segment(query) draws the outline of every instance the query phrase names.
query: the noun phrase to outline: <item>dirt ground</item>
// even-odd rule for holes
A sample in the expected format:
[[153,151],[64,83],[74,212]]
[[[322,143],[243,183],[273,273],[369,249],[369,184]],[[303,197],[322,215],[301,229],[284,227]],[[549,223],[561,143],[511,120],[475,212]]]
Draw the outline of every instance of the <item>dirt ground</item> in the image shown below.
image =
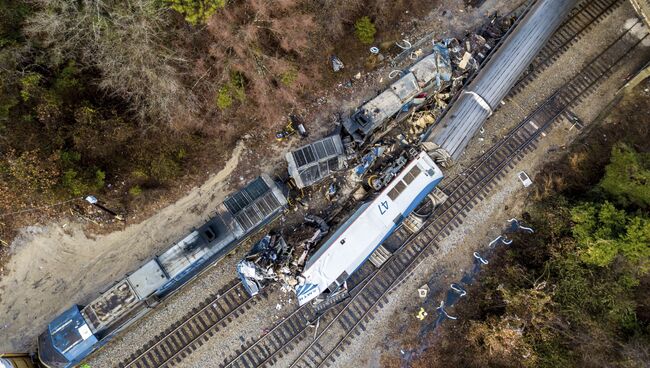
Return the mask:
[[[148,218],[135,217],[127,219],[127,226],[120,230],[100,235],[93,235],[88,230],[88,221],[72,217],[54,223],[36,224],[23,228],[9,245],[10,259],[0,270],[0,312],[3,317],[0,321],[0,351],[21,351],[34,349],[35,338],[52,318],[75,303],[83,304],[91,300],[121,277],[186,234],[193,227],[205,222],[227,194],[262,172],[278,172],[284,170],[283,156],[287,150],[305,142],[296,139],[280,144],[268,144],[268,137],[254,133],[250,136],[242,137],[223,168],[201,185],[193,188],[175,202],[164,207],[161,202],[150,206],[158,212]],[[480,9],[467,8],[462,0],[437,1],[432,10],[422,13],[428,15],[398,27],[405,32],[398,32],[401,37],[413,40],[435,37],[460,36],[484,21],[488,12],[498,11],[503,14],[521,1],[485,1]],[[375,94],[379,88],[388,82],[387,76],[392,67],[386,62],[370,73],[363,72],[361,78],[352,80],[352,88],[341,83],[335,89],[323,92],[313,103],[305,107],[312,140],[333,129],[332,112],[348,110]],[[347,70],[353,76],[358,70]],[[407,65],[407,59],[397,66]]]

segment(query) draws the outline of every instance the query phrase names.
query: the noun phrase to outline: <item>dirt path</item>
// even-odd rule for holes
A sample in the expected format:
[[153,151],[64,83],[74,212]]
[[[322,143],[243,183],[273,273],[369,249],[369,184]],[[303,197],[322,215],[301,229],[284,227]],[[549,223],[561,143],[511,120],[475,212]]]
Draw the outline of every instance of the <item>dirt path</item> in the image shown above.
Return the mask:
[[93,238],[87,237],[83,230],[83,225],[78,223],[56,223],[45,226],[32,226],[22,229],[12,244],[12,254],[8,266],[8,275],[0,279],[0,309],[3,313],[0,329],[0,351],[9,351],[29,348],[34,344],[33,338],[42,331],[51,318],[71,306],[72,302],[83,303],[89,301],[101,290],[126,273],[136,268],[154,253],[166,248],[175,240],[187,233],[190,228],[200,223],[210,216],[227,193],[227,180],[237,167],[247,144],[242,140],[237,145],[223,169],[201,186],[193,189],[184,197],[143,222],[128,226],[124,230]]

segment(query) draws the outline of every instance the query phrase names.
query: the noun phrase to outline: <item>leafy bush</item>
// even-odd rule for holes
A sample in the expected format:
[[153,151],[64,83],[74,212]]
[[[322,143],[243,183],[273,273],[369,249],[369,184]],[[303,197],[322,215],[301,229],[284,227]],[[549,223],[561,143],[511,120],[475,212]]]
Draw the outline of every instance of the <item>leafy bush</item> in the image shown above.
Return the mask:
[[355,23],[355,34],[357,38],[361,43],[366,44],[372,44],[374,41],[374,37],[376,33],[376,29],[371,19],[367,16],[358,19]]
[[233,102],[233,99],[230,93],[228,86],[224,86],[219,89],[216,99],[216,104],[219,109],[221,110],[225,110],[232,106]]
[[142,189],[139,185],[135,185],[129,189],[129,194],[134,197],[136,197],[142,194],[143,190]]
[[29,73],[23,77],[20,81],[21,85],[21,90],[20,94],[23,101],[28,102],[34,95],[38,89],[39,84],[42,78],[41,74],[35,73]]
[[187,22],[194,25],[206,22],[217,10],[224,8],[226,4],[226,0],[167,0],[168,4],[170,8],[184,15]]
[[98,189],[103,188],[105,185],[105,178],[106,176],[105,172],[99,169],[97,169],[95,173],[95,188]]
[[67,189],[71,194],[75,196],[79,196],[86,192],[86,187],[82,181],[78,178],[78,174],[76,170],[72,169],[69,169],[64,172],[62,179],[62,183],[63,187]]
[[280,77],[280,81],[283,85],[288,86],[292,85],[295,81],[297,79],[298,75],[297,71],[292,68],[282,73]]
[[217,93],[216,104],[219,109],[223,111],[231,107],[235,99],[240,102],[244,102],[246,98],[245,86],[246,82],[244,74],[237,71],[230,72],[230,78],[227,84],[221,87]]
[[153,160],[150,164],[149,171],[151,178],[161,183],[166,182],[176,177],[180,172],[180,165],[175,161],[164,154],[160,154],[158,157]]
[[642,208],[650,208],[650,154],[646,154],[638,153],[628,146],[624,144],[616,144],[612,149],[610,162],[606,167],[605,174],[600,183],[600,187],[615,199],[620,204],[624,206],[633,205]]

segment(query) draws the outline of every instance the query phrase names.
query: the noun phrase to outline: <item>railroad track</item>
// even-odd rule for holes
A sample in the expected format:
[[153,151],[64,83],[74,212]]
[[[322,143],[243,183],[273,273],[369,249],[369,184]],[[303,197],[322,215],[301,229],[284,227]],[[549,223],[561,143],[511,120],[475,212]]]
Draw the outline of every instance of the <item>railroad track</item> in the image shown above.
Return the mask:
[[[211,337],[218,331],[251,307],[255,302],[243,291],[243,287],[237,280],[233,280],[224,290],[205,299],[200,305],[162,333],[154,338],[126,360],[120,363],[119,367],[133,367],[144,368],[170,366],[176,364]],[[585,1],[573,12],[571,16],[558,30],[531,66],[532,70],[520,79],[514,88],[517,92],[511,93],[510,97],[522,89],[542,71],[550,65],[583,35],[596,24],[600,22],[622,4],[625,0],[598,0],[594,1]],[[457,186],[458,176],[440,188],[447,192],[451,192],[450,197],[446,203],[457,204],[463,192],[458,189],[449,189]],[[400,251],[417,238],[423,229],[415,234],[409,233],[401,226],[394,235],[402,245]],[[465,172],[466,177],[478,169],[484,159],[493,153],[502,146],[498,144],[494,146]],[[302,322],[295,326],[301,326],[307,321],[313,320],[318,314],[313,310],[306,311],[299,309],[294,314],[306,313],[299,318]],[[444,236],[451,231],[462,224],[462,218],[454,215],[449,226],[442,226]],[[483,194],[478,193],[475,201],[467,205],[471,208],[483,198]],[[268,289],[261,293],[262,297],[268,297],[270,290]],[[469,182],[465,181],[459,185],[466,189]],[[439,212],[445,211],[444,207],[436,209],[435,216]],[[534,143],[532,143],[526,151],[534,149]],[[364,278],[358,278],[360,274],[355,276],[361,282]],[[438,226],[436,221],[429,226]],[[363,268],[371,267],[367,265]]]
[[374,318],[374,313],[386,303],[388,294],[404,281],[425,257],[436,251],[436,241],[460,225],[470,209],[481,201],[494,186],[528,153],[535,149],[537,143],[553,123],[567,118],[566,110],[589,95],[611,74],[622,59],[642,41],[638,40],[632,43],[625,32],[572,79],[549,98],[546,102],[514,128],[508,136],[478,160],[470,169],[471,174],[455,182],[448,183],[444,189],[450,198],[438,209],[434,219],[427,223],[426,227],[408,240],[404,247],[376,271],[360,282],[358,287],[353,289],[351,297],[320,316],[319,325],[324,326],[320,332],[314,329],[316,316],[310,306],[304,306],[298,309],[284,321],[274,327],[273,332],[251,343],[224,361],[222,367],[253,367],[270,365],[291,351],[313,331],[315,337],[290,366],[295,367],[318,367],[329,364],[350,342],[351,338],[365,330],[365,324]]
[[521,77],[505,99],[510,99],[519,93],[551,65],[573,45],[592,29],[623,4],[627,2],[626,0],[588,0],[580,3],[571,13],[568,18],[558,29],[549,40],[545,46],[539,53],[530,66],[530,70]]
[[[424,236],[413,242],[415,257],[410,256],[408,252],[402,253],[395,259],[394,264],[407,265],[400,278],[394,279],[391,274],[397,271],[386,268],[390,272],[384,273],[380,270],[375,277],[388,276],[386,281],[393,279],[392,285],[379,295],[371,290],[367,294],[360,290],[338,315],[342,316],[347,313],[347,320],[356,321],[352,324],[340,322],[339,331],[326,329],[294,360],[290,367],[319,367],[326,364],[342,351],[352,336],[360,334],[365,328],[365,323],[373,318],[372,312],[377,310],[386,299],[386,295],[391,292],[410,275],[410,271],[435,250],[436,240],[447,232],[450,227],[458,227],[473,202],[477,204],[480,194],[486,195],[503,176],[510,169],[528,153],[532,151],[544,132],[561,118],[566,118],[565,113],[569,107],[578,103],[593,92],[613,72],[615,67],[633,50],[640,44],[641,40],[633,42],[625,38],[628,32],[623,35],[598,56],[577,75],[555,93],[541,106],[524,120],[497,150],[493,151],[476,172],[478,174],[470,179],[469,190],[462,189],[467,179],[449,196],[469,196],[467,200],[458,200],[443,212],[444,221],[433,221]],[[331,331],[328,337],[324,334]]]
[[[623,0],[584,0],[572,11],[566,21],[562,23],[558,29],[533,61],[526,72],[519,79],[504,100],[510,100],[534,80],[551,65],[574,44],[619,7],[627,1]],[[477,70],[463,83],[463,87],[455,94],[442,112],[426,133],[428,136],[431,128],[443,119],[456,100],[460,97],[461,91],[467,87],[476,77],[482,68],[493,56],[507,37],[504,37],[481,63],[481,67]],[[535,2],[531,1],[521,15],[522,18]],[[518,7],[524,6],[527,1],[523,1]],[[507,32],[505,36],[510,34],[512,29]],[[515,25],[519,22],[520,17]]]
[[[162,333],[156,336],[127,359],[117,366],[124,368],[154,368],[172,365],[179,362],[197,347],[201,345],[218,331],[240,315],[254,304],[253,299],[245,291],[239,280],[233,280],[218,292],[205,299],[200,305]],[[268,293],[261,293],[265,298]]]

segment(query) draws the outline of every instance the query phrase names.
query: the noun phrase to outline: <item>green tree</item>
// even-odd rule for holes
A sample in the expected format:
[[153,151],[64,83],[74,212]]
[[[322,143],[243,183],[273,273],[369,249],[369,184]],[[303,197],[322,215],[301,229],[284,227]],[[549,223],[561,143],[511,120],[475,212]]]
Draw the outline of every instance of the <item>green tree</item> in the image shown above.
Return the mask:
[[606,201],[602,204],[588,202],[579,204],[571,209],[571,219],[574,223],[573,230],[573,235],[581,250],[581,258],[584,262],[602,267],[610,265],[618,255],[622,255],[630,262],[639,267],[639,271],[643,273],[647,272],[650,255],[650,220],[640,214],[636,215],[628,214],[624,211],[616,208],[613,204]]
[[368,16],[365,16],[358,19],[355,23],[355,34],[359,41],[364,44],[372,44],[374,41],[374,37],[376,33],[376,29],[374,24]]
[[610,162],[605,169],[605,174],[599,185],[600,187],[621,205],[626,206],[631,204],[643,208],[650,208],[650,155],[639,153],[635,151],[627,145],[618,143],[612,149],[611,158]]

